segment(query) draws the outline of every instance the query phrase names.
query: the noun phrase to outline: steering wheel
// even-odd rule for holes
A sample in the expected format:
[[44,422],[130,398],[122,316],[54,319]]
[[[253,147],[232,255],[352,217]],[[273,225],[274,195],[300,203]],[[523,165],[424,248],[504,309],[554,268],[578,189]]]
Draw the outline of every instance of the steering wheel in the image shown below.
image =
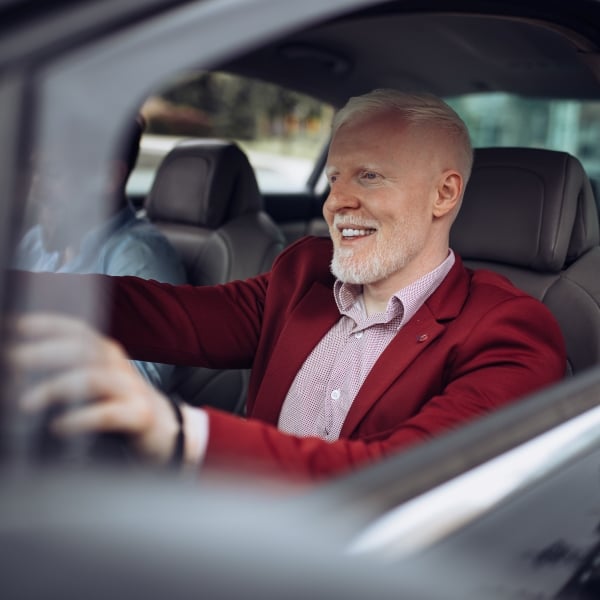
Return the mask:
[[51,431],[49,424],[65,408],[53,407],[40,416],[33,418],[29,416],[4,414],[2,420],[2,453],[9,463],[15,461],[34,466],[61,466],[84,467],[90,465],[131,468],[141,464],[126,435],[117,433],[101,433],[85,434],[64,438],[57,435]]

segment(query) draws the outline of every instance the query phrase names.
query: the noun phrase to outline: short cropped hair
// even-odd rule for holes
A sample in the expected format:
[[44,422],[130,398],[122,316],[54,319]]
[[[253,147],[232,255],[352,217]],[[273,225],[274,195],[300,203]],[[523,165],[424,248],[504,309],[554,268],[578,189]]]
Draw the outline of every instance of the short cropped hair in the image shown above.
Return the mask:
[[429,125],[436,126],[447,131],[456,144],[456,148],[460,156],[464,171],[465,184],[470,175],[473,162],[473,149],[467,126],[457,113],[445,102],[440,98],[434,95],[426,93],[408,93],[393,89],[380,88],[359,96],[352,97],[335,115],[332,124],[332,136],[344,124],[366,116],[373,115],[389,111],[397,111],[408,123],[416,125]]

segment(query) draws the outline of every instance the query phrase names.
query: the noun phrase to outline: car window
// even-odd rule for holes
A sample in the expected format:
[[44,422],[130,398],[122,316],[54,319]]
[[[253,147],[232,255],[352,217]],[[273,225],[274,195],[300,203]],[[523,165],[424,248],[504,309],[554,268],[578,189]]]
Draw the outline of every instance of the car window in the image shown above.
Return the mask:
[[334,109],[331,105],[279,86],[222,72],[203,72],[181,78],[166,85],[144,103],[142,110],[147,122],[146,132],[142,140],[140,157],[128,185],[128,194],[139,197],[146,194],[152,183],[155,170],[165,154],[182,138],[217,138],[234,140],[246,152],[255,171],[261,192],[291,192],[303,190],[318,158],[327,142]]
[[536,147],[563,151],[575,155],[582,163],[591,178],[600,180],[600,148],[597,143],[600,132],[600,102],[596,101],[529,98],[503,93],[483,93],[462,96],[448,99],[448,101],[468,124],[474,147],[507,146]]

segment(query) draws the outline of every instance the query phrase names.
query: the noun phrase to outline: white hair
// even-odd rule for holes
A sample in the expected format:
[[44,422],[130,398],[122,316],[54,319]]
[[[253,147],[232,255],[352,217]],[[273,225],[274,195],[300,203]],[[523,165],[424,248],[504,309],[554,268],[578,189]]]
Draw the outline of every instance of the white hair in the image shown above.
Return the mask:
[[466,183],[470,175],[473,161],[473,150],[467,126],[457,113],[445,102],[435,95],[424,93],[408,93],[393,89],[386,89],[380,88],[359,96],[352,97],[335,115],[332,124],[332,136],[342,125],[361,118],[390,111],[397,111],[406,122],[415,125],[436,126],[446,131],[451,139],[456,143],[456,147],[463,170],[463,177]]

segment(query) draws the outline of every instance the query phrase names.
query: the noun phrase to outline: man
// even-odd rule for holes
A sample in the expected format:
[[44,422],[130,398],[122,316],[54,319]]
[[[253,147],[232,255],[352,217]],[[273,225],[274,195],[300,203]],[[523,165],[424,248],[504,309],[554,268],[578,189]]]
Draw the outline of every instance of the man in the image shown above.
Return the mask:
[[[18,323],[25,342],[12,353],[14,363],[63,370],[27,393],[21,405],[33,412],[52,404],[91,399],[87,406],[69,411],[53,423],[62,435],[91,430],[126,431],[141,454],[163,464],[180,451],[186,465],[235,467],[316,480],[353,469],[462,424],[563,377],[567,361],[559,326],[544,306],[492,272],[467,270],[449,247],[449,231],[458,211],[471,168],[472,151],[466,126],[448,105],[433,97],[380,90],[353,99],[336,115],[326,169],[331,190],[323,208],[332,239],[306,238],[284,250],[270,272],[250,280],[214,287],[169,286],[130,278],[111,280],[116,289],[109,295],[114,307],[109,332],[135,358],[223,368],[252,366],[246,420],[214,410],[183,406],[181,430],[170,402],[133,373],[120,346],[77,321],[46,315],[31,316]],[[65,295],[80,282],[66,277],[59,282]],[[91,359],[79,351],[84,347],[96,348]],[[78,361],[62,359],[57,349]]]
[[[175,250],[165,236],[146,219],[137,216],[126,195],[126,183],[137,161],[140,140],[144,127],[143,117],[137,117],[122,148],[110,165],[112,177],[104,184],[104,194],[110,206],[106,220],[102,225],[89,229],[86,203],[77,201],[75,190],[70,190],[67,177],[59,172],[48,174],[50,158],[42,163],[40,170],[45,175],[34,174],[30,194],[31,200],[38,208],[40,221],[26,232],[17,249],[14,264],[15,268],[28,270],[73,273],[97,273],[111,275],[131,275],[176,284],[186,282],[183,265]],[[149,382],[162,389],[167,389],[173,365],[136,361],[135,365]]]

